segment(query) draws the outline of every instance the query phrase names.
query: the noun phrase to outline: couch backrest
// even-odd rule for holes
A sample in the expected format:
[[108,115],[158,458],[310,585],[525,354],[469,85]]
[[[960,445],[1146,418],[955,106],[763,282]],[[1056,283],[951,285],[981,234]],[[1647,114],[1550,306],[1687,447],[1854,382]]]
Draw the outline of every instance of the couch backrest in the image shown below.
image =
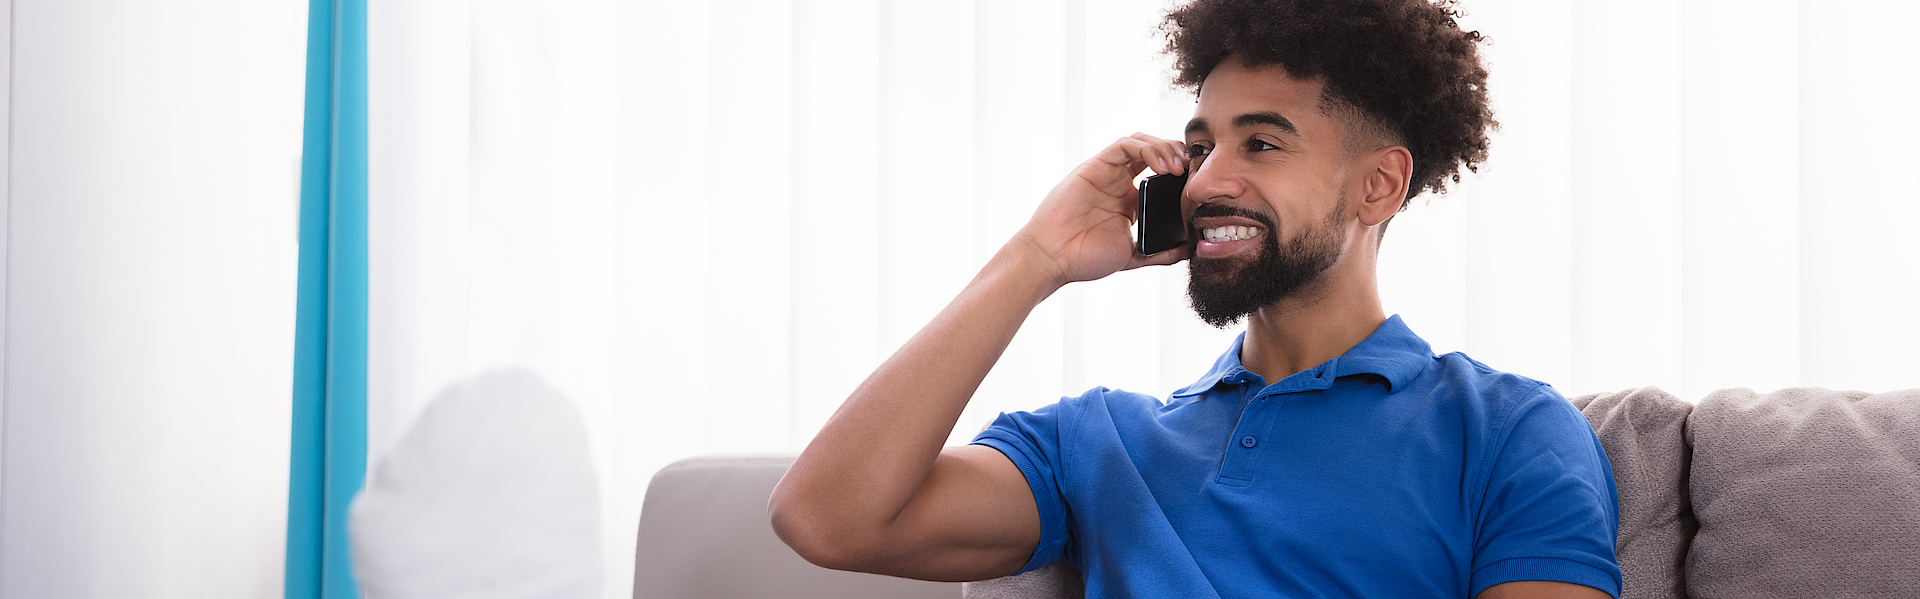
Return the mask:
[[1688,440],[1693,449],[1688,486],[1700,526],[1687,553],[1687,588],[1690,597],[1920,597],[1920,389],[1876,394],[1813,388],[1789,388],[1763,394],[1745,388],[1711,392],[1695,407],[1687,423]]
[[1622,574],[1622,599],[1663,599],[1685,597],[1685,556],[1698,526],[1691,507],[1686,470],[1692,450],[1684,431],[1693,406],[1653,386],[1623,391],[1574,397],[1571,401],[1588,419],[1608,456],[1615,478],[1620,520],[1615,552]]
[[654,476],[645,496],[638,537],[634,597],[638,599],[744,599],[757,598],[806,599],[884,598],[893,599],[958,599],[961,585],[828,570],[806,562],[775,536],[767,512],[768,497],[795,457],[791,455],[715,456],[686,459],[668,466]]

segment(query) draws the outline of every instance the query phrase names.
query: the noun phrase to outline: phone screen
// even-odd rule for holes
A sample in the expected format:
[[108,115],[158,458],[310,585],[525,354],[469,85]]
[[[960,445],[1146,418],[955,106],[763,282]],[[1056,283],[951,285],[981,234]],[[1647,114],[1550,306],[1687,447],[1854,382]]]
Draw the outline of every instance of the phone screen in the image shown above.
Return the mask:
[[1151,255],[1178,247],[1187,242],[1187,229],[1181,211],[1181,200],[1186,179],[1184,175],[1161,174],[1147,178],[1141,185],[1136,224],[1136,251],[1142,255]]

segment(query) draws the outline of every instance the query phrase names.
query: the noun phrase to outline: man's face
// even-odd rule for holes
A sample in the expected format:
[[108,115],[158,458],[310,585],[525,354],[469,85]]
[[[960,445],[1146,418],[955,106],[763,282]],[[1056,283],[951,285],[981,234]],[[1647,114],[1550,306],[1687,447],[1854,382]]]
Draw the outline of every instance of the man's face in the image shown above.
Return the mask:
[[1207,324],[1224,328],[1268,305],[1299,294],[1321,282],[1344,253],[1352,219],[1346,199],[1349,152],[1344,148],[1345,122],[1324,113],[1321,103],[1322,82],[1294,79],[1278,66],[1250,68],[1231,58],[1212,70],[1202,87],[1198,107],[1185,132],[1190,154],[1196,155],[1183,200],[1190,228],[1189,298],[1196,312]]

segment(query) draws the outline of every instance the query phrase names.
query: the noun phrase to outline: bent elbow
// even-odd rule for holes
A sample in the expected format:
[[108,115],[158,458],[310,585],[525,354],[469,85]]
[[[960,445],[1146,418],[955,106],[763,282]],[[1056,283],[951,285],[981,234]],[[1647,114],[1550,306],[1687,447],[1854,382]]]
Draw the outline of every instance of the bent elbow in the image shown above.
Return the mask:
[[828,569],[865,572],[870,571],[866,566],[872,563],[875,534],[862,532],[863,527],[828,516],[815,509],[807,509],[793,501],[784,501],[777,492],[769,504],[769,517],[776,536],[797,554],[810,563]]

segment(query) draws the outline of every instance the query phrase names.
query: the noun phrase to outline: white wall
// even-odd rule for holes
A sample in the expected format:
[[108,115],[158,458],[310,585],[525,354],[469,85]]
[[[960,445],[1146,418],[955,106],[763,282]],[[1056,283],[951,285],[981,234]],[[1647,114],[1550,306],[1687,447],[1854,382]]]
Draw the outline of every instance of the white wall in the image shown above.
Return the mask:
[[284,552],[295,251],[295,212],[303,75],[305,3],[246,0],[13,0],[12,11],[10,170],[3,493],[0,497],[0,596],[11,598],[259,598],[279,595]]

